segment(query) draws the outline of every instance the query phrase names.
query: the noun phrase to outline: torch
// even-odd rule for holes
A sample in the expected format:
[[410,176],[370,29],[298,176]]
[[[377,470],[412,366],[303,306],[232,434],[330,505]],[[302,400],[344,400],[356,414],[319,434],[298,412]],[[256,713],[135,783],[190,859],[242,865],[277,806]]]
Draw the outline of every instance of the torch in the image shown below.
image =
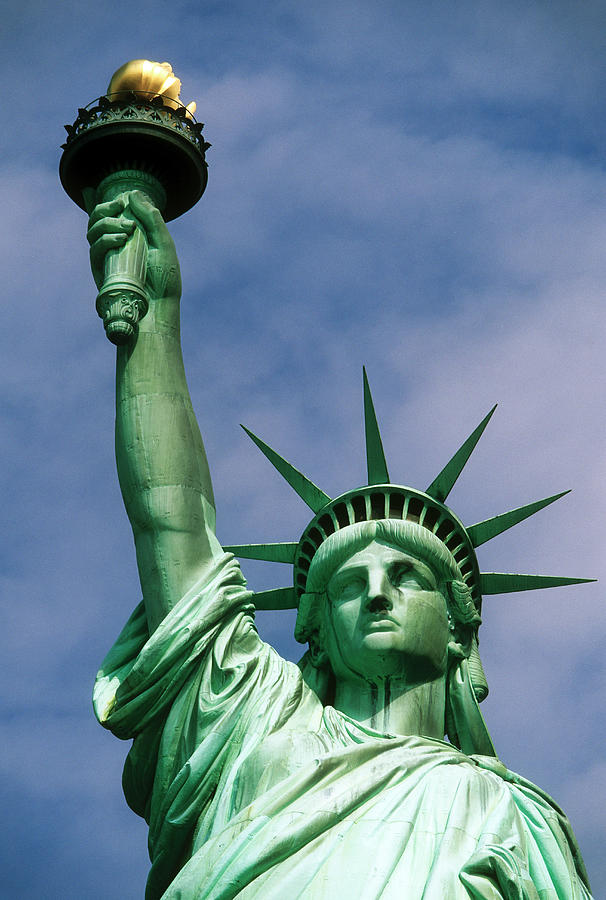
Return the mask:
[[[195,102],[185,106],[179,99],[181,84],[169,63],[158,63],[147,60],[134,60],[122,66],[112,77],[106,94],[80,109],[73,125],[66,125],[67,137],[60,163],[60,178],[65,191],[76,204],[90,214],[96,204],[118,198],[130,191],[140,190],[157,206],[166,221],[176,218],[190,209],[201,198],[207,183],[207,166],[205,153],[209,146],[202,136],[203,125],[194,120]],[[131,214],[136,227],[124,246],[106,254],[104,280],[96,300],[96,309],[103,322],[109,340],[116,344],[125,344],[134,334],[139,320],[146,314],[149,304],[145,288],[147,257],[147,244],[144,232]],[[123,215],[130,217],[128,204]]]

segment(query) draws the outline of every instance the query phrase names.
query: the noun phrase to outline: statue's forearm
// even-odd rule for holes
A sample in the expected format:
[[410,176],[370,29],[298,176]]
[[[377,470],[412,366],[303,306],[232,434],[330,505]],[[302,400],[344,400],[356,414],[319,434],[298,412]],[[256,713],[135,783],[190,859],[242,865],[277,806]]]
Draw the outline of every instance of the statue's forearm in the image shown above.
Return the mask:
[[206,456],[187,387],[180,345],[177,300],[168,300],[153,308],[140,324],[138,336],[133,344],[118,349],[117,368],[116,453],[119,478],[125,505],[134,533],[140,577],[151,628],[155,627],[174,603],[191,587],[219,548],[214,533],[214,500]]

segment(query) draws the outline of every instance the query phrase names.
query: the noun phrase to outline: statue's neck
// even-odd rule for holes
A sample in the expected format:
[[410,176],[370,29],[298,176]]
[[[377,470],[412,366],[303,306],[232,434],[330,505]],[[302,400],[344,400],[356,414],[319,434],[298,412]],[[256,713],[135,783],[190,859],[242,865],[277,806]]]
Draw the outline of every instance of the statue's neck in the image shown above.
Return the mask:
[[387,676],[371,681],[339,680],[336,686],[334,707],[362,725],[384,733],[402,735],[421,735],[442,740],[444,736],[445,706],[445,677],[413,687],[406,686],[403,680]]

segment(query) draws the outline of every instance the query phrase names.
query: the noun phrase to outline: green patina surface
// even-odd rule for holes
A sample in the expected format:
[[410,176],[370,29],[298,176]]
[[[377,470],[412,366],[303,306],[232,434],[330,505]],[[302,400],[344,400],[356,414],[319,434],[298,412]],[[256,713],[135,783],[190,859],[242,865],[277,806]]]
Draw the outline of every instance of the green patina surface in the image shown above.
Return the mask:
[[[119,257],[123,281],[136,276],[147,307],[117,348],[116,445],[118,476],[134,536],[143,597],[100,669],[93,699],[99,721],[121,738],[134,740],[124,771],[124,787],[129,805],[148,821],[152,864],[146,898],[355,898],[583,900],[591,897],[582,861],[565,815],[540,789],[508,770],[498,759],[478,706],[488,691],[477,648],[482,594],[571,584],[584,579],[480,572],[474,549],[559,498],[556,494],[466,528],[444,502],[495,410],[482,421],[425,491],[391,483],[367,376],[363,373],[368,484],[333,499],[250,431],[251,438],[315,514],[299,541],[222,548],[216,536],[213,492],[205,452],[186,383],[179,337],[180,274],[175,248],[158,207],[162,194],[116,176],[109,186],[83,185],[91,214],[88,234],[93,272],[102,296]],[[308,646],[298,666],[284,660],[257,636],[254,608],[280,609],[297,606],[296,638]],[[233,554],[294,565],[294,585],[256,595],[248,590]]]

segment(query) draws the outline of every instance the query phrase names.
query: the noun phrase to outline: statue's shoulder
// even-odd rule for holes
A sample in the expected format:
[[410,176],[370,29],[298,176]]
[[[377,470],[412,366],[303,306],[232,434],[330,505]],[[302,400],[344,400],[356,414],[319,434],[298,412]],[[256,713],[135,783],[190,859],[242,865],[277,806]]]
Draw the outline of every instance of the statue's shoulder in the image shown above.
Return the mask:
[[486,756],[477,754],[466,757],[472,765],[481,770],[491,772],[496,775],[504,781],[510,783],[514,783],[515,779],[520,778],[515,773],[508,769],[502,761],[498,757]]
[[507,768],[503,762],[496,757],[474,755],[469,758],[479,769],[490,772],[502,779],[505,783],[518,789],[527,796],[536,798],[545,808],[550,809],[559,816],[567,819],[562,809],[548,793],[526,778]]
[[553,798],[544,790],[523,776],[510,770],[497,758],[477,755],[470,758],[480,769],[497,775],[509,789],[513,800],[525,820],[533,820],[538,812],[542,820],[549,823],[549,829],[554,836],[560,835],[559,843],[563,839],[579,877],[589,891],[589,883],[586,869],[571,824],[563,810]]
[[451,778],[459,782],[464,781],[471,789],[477,799],[494,801],[497,793],[506,806],[513,804],[522,812],[530,813],[531,809],[540,811],[542,817],[564,824],[570,829],[566,816],[552,797],[532,782],[511,770],[497,757],[478,755],[468,755],[454,749],[457,764]]

